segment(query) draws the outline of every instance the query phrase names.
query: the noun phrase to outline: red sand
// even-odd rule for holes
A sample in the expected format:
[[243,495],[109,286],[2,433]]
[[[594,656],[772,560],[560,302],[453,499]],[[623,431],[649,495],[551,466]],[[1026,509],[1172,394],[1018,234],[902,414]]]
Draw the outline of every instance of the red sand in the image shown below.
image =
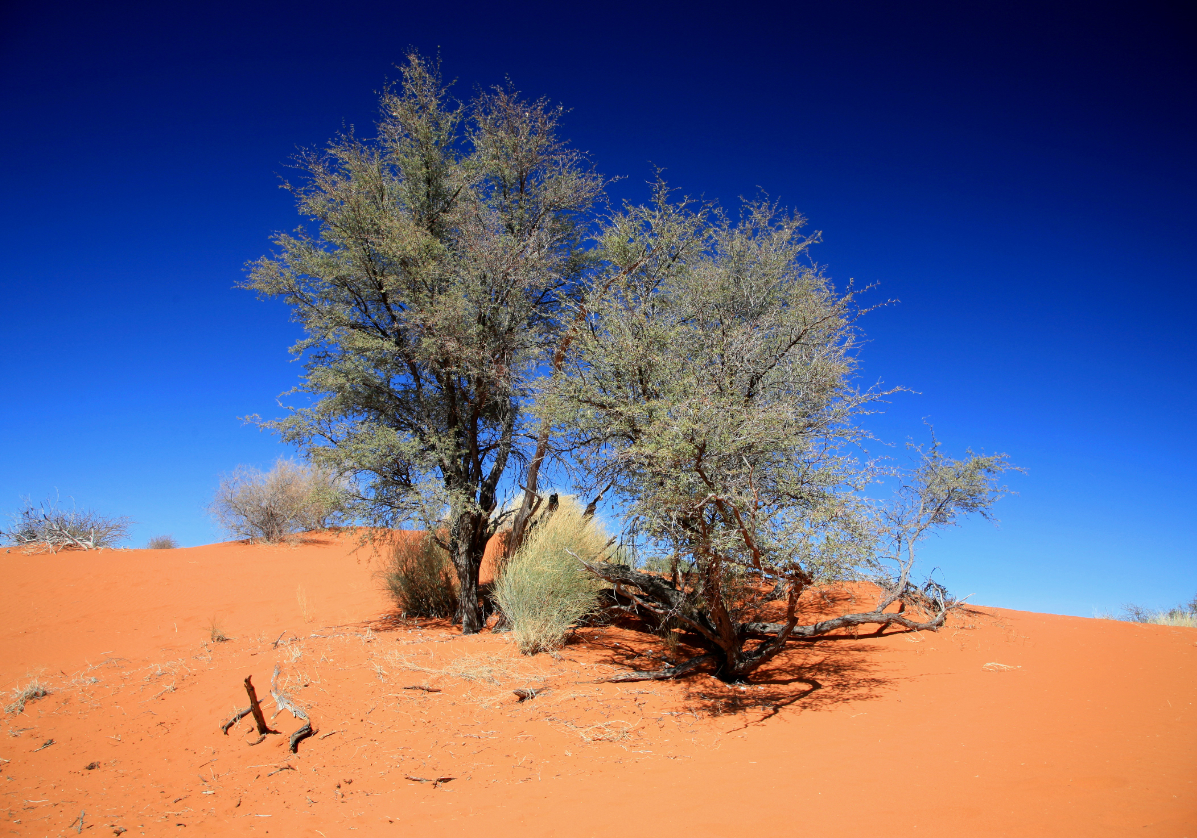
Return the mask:
[[[1025,836],[1197,836],[1197,631],[977,607],[937,634],[842,637],[796,646],[748,689],[730,688],[705,675],[678,683],[606,684],[595,681],[632,663],[651,669],[658,641],[621,628],[585,629],[559,656],[520,657],[502,634],[462,637],[444,624],[405,624],[393,618],[367,551],[353,552],[351,541],[330,537],[300,546],[213,545],[199,548],[24,556],[18,549],[0,550],[0,685],[6,697],[39,673],[53,691],[18,714],[0,714],[0,809],[10,835],[75,835],[81,810],[86,834],[260,834],[331,837],[355,828],[371,835],[610,836],[860,835],[867,830],[896,835]],[[224,736],[218,727],[246,702],[242,679],[252,673],[269,720],[274,712],[268,686],[276,663],[287,691],[310,712],[319,733],[289,755],[284,734],[255,746],[249,717]],[[825,603],[811,596],[810,614],[849,606],[842,591]],[[284,711],[271,725],[287,734],[301,725]],[[208,639],[213,620],[233,639],[215,644]],[[519,704],[512,689],[540,689],[536,698]],[[441,693],[402,689],[414,685],[437,686]]]

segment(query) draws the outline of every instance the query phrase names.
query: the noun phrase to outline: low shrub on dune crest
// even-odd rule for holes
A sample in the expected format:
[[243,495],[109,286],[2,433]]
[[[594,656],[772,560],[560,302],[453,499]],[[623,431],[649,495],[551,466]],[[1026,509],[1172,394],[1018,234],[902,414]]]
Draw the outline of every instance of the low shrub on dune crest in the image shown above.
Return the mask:
[[208,510],[223,530],[235,538],[272,543],[281,542],[300,532],[322,529],[339,522],[344,516],[344,485],[334,474],[317,466],[305,465],[281,458],[269,472],[242,466],[222,479]]
[[520,651],[526,654],[555,650],[562,646],[571,626],[599,606],[599,592],[607,585],[585,570],[577,557],[594,560],[607,549],[610,540],[596,520],[587,517],[575,498],[564,496],[555,510],[539,520],[520,549],[505,566],[495,584],[494,597],[505,618]]
[[147,544],[147,549],[175,549],[179,547],[177,540],[171,535],[161,535],[150,538]]
[[1187,604],[1178,606],[1168,610],[1153,610],[1131,604],[1123,606],[1122,614],[1115,618],[1131,622],[1179,627],[1190,627],[1197,628],[1197,595]]
[[132,521],[128,517],[107,516],[88,509],[62,508],[57,501],[47,501],[36,506],[26,497],[21,509],[11,517],[11,528],[0,531],[0,537],[12,544],[52,553],[64,549],[79,549],[88,550],[114,547],[127,536]]

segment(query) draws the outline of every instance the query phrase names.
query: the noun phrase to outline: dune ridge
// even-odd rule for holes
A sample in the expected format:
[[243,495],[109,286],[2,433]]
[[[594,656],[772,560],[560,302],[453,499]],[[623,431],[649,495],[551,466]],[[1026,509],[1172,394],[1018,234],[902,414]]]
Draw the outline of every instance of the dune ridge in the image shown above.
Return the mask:
[[[864,830],[970,835],[1197,836],[1197,630],[974,607],[937,633],[844,634],[793,647],[748,687],[729,687],[705,675],[674,683],[608,684],[601,680],[627,667],[652,668],[667,654],[655,638],[614,626],[580,629],[559,656],[520,657],[504,635],[462,636],[444,622],[399,620],[376,578],[377,559],[346,535],[328,534],[294,545],[215,544],[198,548],[25,556],[16,547],[0,552],[6,584],[0,589],[0,683],[6,698],[36,675],[52,692],[3,717],[0,745],[4,822],[11,835],[75,834],[80,813],[91,834],[174,835],[184,826],[209,834],[331,835],[353,827],[374,834],[438,836],[483,829],[488,836],[858,835]],[[252,675],[274,734],[256,746],[250,717],[221,734],[221,725],[247,703],[242,681]],[[281,689],[311,716],[318,733],[289,753],[286,735],[302,724],[267,698],[275,665]],[[810,615],[833,612],[868,592],[846,587],[803,597]]]

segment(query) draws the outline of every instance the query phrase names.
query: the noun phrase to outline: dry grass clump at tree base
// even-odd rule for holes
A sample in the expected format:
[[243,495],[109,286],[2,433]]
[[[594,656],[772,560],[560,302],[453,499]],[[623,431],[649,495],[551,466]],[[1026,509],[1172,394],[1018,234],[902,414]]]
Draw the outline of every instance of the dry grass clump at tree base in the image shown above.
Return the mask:
[[146,549],[177,549],[179,544],[173,535],[163,535],[155,536],[149,539]]
[[49,695],[48,686],[37,678],[33,678],[28,684],[13,691],[11,702],[5,706],[5,712],[11,714],[18,714],[24,711],[27,702]]
[[25,498],[20,510],[11,516],[11,529],[0,531],[0,536],[13,545],[28,547],[37,551],[56,552],[63,549],[78,549],[89,550],[115,547],[127,536],[132,520],[123,516],[106,516],[89,509],[65,509],[59,506],[58,501],[45,501],[35,507],[29,498]]
[[230,475],[223,478],[208,509],[222,529],[235,538],[272,543],[281,542],[300,532],[323,529],[341,522],[345,515],[343,482],[334,474],[317,466],[299,464],[291,460],[280,458],[269,472],[241,465]]
[[451,618],[456,612],[458,601],[452,565],[448,553],[430,533],[409,533],[399,532],[396,537],[383,577],[386,587],[405,616],[433,618]]
[[610,538],[592,517],[588,517],[575,499],[567,496],[552,513],[542,517],[531,531],[522,546],[505,566],[494,586],[494,598],[505,618],[520,651],[526,654],[555,650],[562,646],[571,626],[598,607],[600,590],[608,586],[585,569],[577,557],[595,560],[609,547]]

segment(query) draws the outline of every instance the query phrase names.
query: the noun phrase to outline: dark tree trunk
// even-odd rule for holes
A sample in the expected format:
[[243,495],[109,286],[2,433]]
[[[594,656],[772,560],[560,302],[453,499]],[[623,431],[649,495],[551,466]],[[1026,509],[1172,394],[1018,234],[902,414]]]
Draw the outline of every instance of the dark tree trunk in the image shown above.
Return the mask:
[[487,516],[477,512],[465,512],[456,516],[450,531],[450,554],[457,574],[459,598],[456,618],[464,634],[476,633],[482,629],[484,622],[479,593],[479,574],[486,546]]

